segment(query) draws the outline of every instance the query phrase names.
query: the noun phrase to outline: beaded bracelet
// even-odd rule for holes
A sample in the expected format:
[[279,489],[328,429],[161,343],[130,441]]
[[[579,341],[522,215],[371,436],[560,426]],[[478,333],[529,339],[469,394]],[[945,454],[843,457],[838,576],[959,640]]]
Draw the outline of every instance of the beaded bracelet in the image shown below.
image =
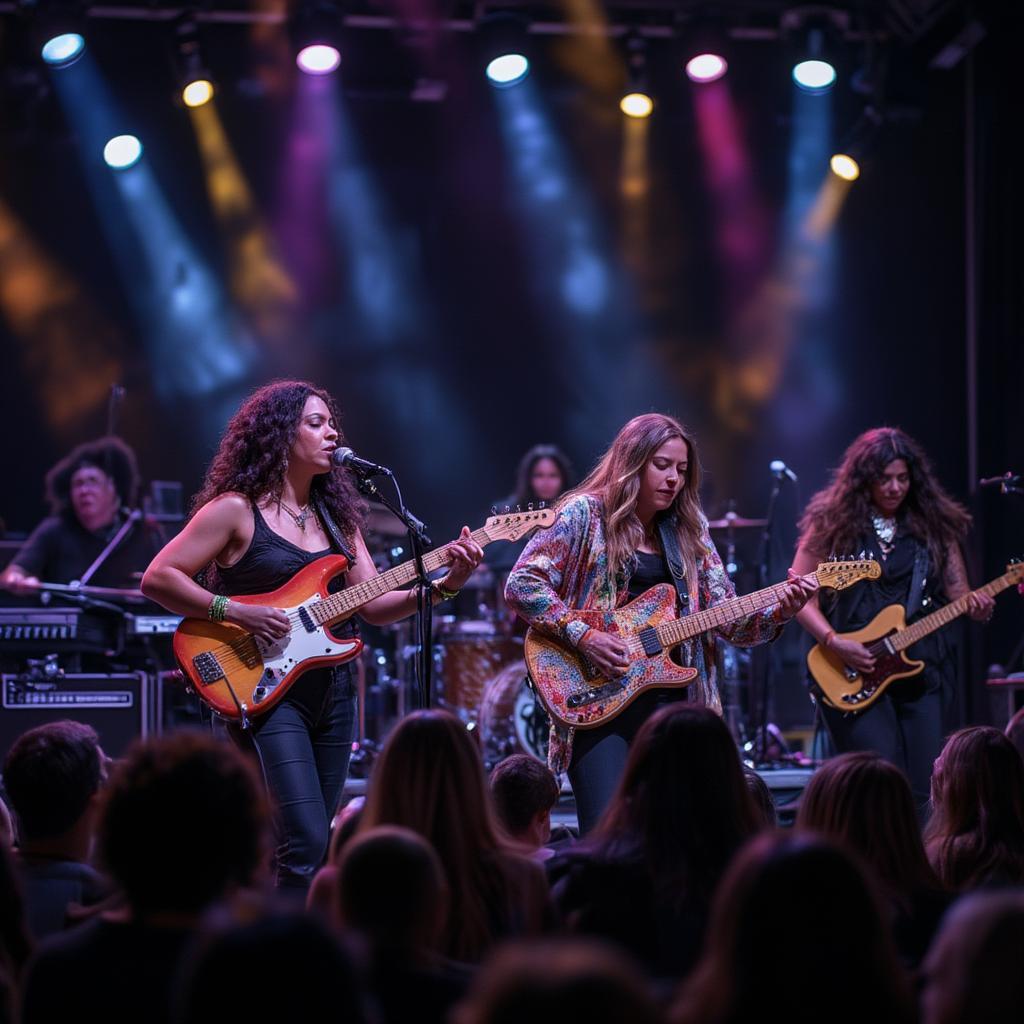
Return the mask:
[[211,601],[208,610],[208,617],[211,621],[218,622],[224,621],[229,601],[229,597],[222,595],[215,595]]
[[451,590],[444,586],[443,582],[438,580],[433,582],[432,585],[433,589],[438,593],[442,601],[452,600],[459,594],[459,590]]

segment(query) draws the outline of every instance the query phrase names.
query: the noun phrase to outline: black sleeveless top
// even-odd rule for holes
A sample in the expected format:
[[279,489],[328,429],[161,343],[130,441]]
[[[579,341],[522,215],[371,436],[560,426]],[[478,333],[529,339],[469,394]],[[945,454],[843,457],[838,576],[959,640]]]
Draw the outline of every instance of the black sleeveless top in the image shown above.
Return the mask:
[[671,583],[671,578],[666,560],[663,554],[636,551],[634,568],[629,578],[628,589],[629,600],[634,600],[656,585],[666,583]]
[[[215,566],[222,585],[221,590],[227,597],[271,592],[286,584],[297,572],[317,559],[335,553],[332,547],[312,552],[306,551],[273,531],[267,524],[255,503],[251,503],[254,521],[254,532],[249,546],[237,562],[227,567]],[[289,697],[300,696],[310,687],[328,682],[333,678],[346,677],[352,663],[346,663],[331,669],[315,669],[304,674],[291,689]],[[359,635],[357,620],[353,617],[329,630],[334,636],[341,638]],[[344,586],[344,576],[333,580],[328,590],[335,592]]]

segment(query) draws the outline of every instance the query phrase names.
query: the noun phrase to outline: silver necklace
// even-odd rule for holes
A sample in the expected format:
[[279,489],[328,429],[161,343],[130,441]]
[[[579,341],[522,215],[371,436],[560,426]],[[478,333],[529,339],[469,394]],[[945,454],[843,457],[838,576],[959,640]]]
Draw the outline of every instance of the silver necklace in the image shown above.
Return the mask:
[[294,511],[284,502],[279,500],[279,505],[292,519],[297,527],[304,533],[307,520],[315,516],[315,512],[310,504],[300,507],[298,512]]

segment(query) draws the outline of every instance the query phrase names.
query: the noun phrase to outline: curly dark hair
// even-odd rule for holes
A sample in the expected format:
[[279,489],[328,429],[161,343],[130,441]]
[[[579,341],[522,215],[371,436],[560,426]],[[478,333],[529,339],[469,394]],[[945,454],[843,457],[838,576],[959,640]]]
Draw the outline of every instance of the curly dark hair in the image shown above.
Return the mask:
[[[340,427],[340,413],[332,396],[307,381],[278,380],[259,388],[249,396],[229,422],[200,490],[192,501],[192,514],[212,499],[227,492],[239,492],[254,502],[265,497],[278,498],[281,494],[288,462],[288,454],[295,439],[305,404],[310,396],[317,396],[326,404],[339,434],[339,444],[345,443]],[[315,477],[311,493],[322,500],[343,534],[350,539],[357,531],[365,507],[356,490],[351,474],[342,468]]]
[[872,516],[871,488],[891,462],[902,459],[909,468],[910,486],[900,511],[909,532],[927,546],[934,566],[944,567],[949,547],[965,535],[971,523],[971,514],[945,492],[935,475],[929,459],[919,444],[898,428],[879,427],[860,434],[848,448],[839,467],[834,471],[831,483],[812,497],[800,521],[800,544],[815,555],[850,554],[869,530]]
[[56,463],[48,472],[45,479],[45,493],[53,515],[62,516],[69,514],[71,509],[70,497],[71,479],[78,470],[86,466],[97,467],[112,479],[122,505],[132,508],[136,501],[139,484],[139,476],[136,457],[133,450],[118,437],[110,436],[78,445],[65,457]]

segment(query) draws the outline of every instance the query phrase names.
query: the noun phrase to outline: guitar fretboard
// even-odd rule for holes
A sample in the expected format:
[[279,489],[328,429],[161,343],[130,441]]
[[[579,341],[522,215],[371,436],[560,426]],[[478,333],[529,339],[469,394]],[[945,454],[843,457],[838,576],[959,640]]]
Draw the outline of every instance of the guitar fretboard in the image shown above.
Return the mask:
[[[665,650],[684,641],[762,610],[780,601],[788,580],[746,595],[739,596],[714,606],[663,624],[656,629],[659,641]],[[818,573],[812,573],[802,578],[808,581],[816,579]]]
[[[889,643],[895,651],[902,650],[957,618],[967,611],[970,594],[966,594],[889,638]],[[973,592],[994,596],[1021,580],[1022,574],[1021,569],[1014,569],[991,581]]]
[[[417,578],[418,572],[415,560],[409,560],[361,583],[350,586],[310,606],[310,613],[318,625],[326,625],[349,614],[378,597],[403,587]],[[453,560],[449,549],[451,545],[446,545],[425,553],[422,560],[425,571],[429,574],[450,564]],[[483,548],[494,540],[482,526],[471,534],[471,538]]]

